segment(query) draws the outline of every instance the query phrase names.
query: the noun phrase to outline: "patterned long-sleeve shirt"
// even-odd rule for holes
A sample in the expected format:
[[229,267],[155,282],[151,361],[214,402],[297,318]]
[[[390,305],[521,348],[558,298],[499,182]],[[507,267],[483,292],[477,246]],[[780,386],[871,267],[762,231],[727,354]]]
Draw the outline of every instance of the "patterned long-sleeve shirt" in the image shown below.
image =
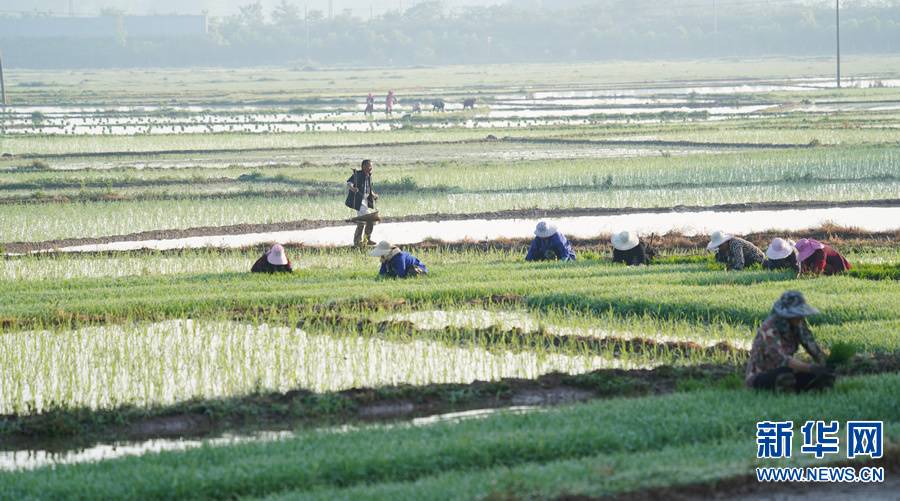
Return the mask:
[[721,250],[716,253],[716,262],[725,263],[728,269],[741,270],[755,263],[762,264],[765,259],[763,252],[751,243],[739,237],[733,237],[727,243],[727,253]]
[[789,269],[794,271],[795,273],[799,274],[802,269],[798,260],[798,254],[796,249],[793,249],[789,255],[780,259],[766,259],[762,265],[764,269],[771,270]]
[[813,337],[805,321],[799,326],[787,325],[787,331],[779,330],[775,317],[769,317],[759,328],[752,344],[745,377],[745,387],[752,390],[755,379],[762,374],[786,366],[801,345],[817,364],[825,365],[825,354]]

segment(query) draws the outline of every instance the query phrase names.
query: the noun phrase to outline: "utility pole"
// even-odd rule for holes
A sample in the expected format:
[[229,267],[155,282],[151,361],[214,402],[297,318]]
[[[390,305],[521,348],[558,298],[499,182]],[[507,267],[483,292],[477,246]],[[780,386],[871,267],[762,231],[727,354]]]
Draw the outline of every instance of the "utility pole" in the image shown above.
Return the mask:
[[2,52],[0,52],[0,108],[3,108],[5,111],[6,104],[5,91],[5,87],[3,75],[2,64]]
[[333,12],[333,0],[329,0],[328,9],[328,16],[329,22],[332,18]]
[[716,58],[718,54],[717,45],[717,35],[718,37],[717,28],[717,0],[714,0],[714,55]]
[[262,23],[262,13],[261,4],[260,0],[257,0],[256,4],[257,10],[257,25],[261,25]]
[[69,17],[74,17],[74,0],[69,0],[68,4],[69,6]]
[[0,108],[6,109],[6,84],[3,83],[3,54],[4,53],[0,52],[0,99],[3,99],[0,102]]
[[839,0],[836,0],[836,30],[837,52],[837,87],[839,90],[841,86],[840,75],[840,32],[839,27],[840,23],[839,6]]
[[309,58],[310,43],[309,34],[309,25],[308,18],[307,7],[308,6],[304,5],[304,18],[305,24],[306,40],[306,44],[307,58]]

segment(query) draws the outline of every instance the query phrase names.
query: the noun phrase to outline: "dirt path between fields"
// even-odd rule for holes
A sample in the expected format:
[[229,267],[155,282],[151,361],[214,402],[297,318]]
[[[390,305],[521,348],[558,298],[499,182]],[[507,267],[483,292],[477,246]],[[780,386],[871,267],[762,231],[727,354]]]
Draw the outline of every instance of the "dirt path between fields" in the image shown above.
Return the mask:
[[[732,212],[863,207],[900,207],[900,199],[878,200],[833,202],[827,201],[806,201],[729,204],[709,206],[682,206],[651,208],[591,208],[545,209],[537,208],[465,214],[431,214],[381,218],[382,223],[438,221],[522,219],[558,218],[567,217],[690,212]],[[77,246],[151,240],[167,240],[194,237],[309,230],[329,227],[346,226],[352,224],[344,220],[302,220],[264,224],[243,224],[214,227],[199,227],[183,229],[156,230],[130,234],[95,238],[74,238],[35,242],[0,242],[6,253],[23,253]]]

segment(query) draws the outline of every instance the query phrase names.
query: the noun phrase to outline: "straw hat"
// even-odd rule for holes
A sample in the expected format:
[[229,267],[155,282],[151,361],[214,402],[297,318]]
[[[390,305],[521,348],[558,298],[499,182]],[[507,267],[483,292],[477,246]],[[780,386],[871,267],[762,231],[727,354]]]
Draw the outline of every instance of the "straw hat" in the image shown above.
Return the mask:
[[820,311],[807,303],[801,291],[792,290],[784,292],[780,299],[775,302],[773,306],[772,312],[784,318],[798,318],[820,313]]
[[715,231],[711,236],[711,241],[707,246],[707,250],[712,251],[717,249],[720,245],[729,240],[733,238],[734,235],[720,231]]
[[391,252],[392,244],[387,241],[380,241],[376,247],[369,252],[369,255],[375,257],[381,257],[386,255]]
[[628,231],[623,231],[619,233],[611,236],[611,242],[614,248],[621,251],[626,251],[636,247],[639,243],[639,238],[635,235]]
[[805,238],[797,241],[795,246],[798,252],[798,260],[803,261],[810,257],[816,250],[823,249],[825,245],[813,239],[805,239]]
[[549,223],[545,221],[540,221],[537,225],[534,234],[541,238],[549,238],[557,232],[557,228],[555,224]]
[[275,244],[267,254],[267,260],[270,264],[275,265],[286,265],[288,261],[283,248],[282,244]]
[[766,257],[770,259],[782,259],[788,256],[794,251],[790,240],[785,240],[776,236],[766,251]]

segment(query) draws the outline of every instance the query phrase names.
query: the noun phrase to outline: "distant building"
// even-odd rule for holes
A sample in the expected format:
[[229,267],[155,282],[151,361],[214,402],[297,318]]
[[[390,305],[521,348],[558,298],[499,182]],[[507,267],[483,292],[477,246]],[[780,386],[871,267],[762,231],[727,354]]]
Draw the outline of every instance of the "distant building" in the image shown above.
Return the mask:
[[136,16],[79,18],[75,17],[0,18],[0,39],[19,38],[54,38],[63,37],[96,38],[115,37],[120,35],[120,26],[128,37],[143,38],[198,35],[206,35],[208,28],[207,15],[171,15],[169,16]]

